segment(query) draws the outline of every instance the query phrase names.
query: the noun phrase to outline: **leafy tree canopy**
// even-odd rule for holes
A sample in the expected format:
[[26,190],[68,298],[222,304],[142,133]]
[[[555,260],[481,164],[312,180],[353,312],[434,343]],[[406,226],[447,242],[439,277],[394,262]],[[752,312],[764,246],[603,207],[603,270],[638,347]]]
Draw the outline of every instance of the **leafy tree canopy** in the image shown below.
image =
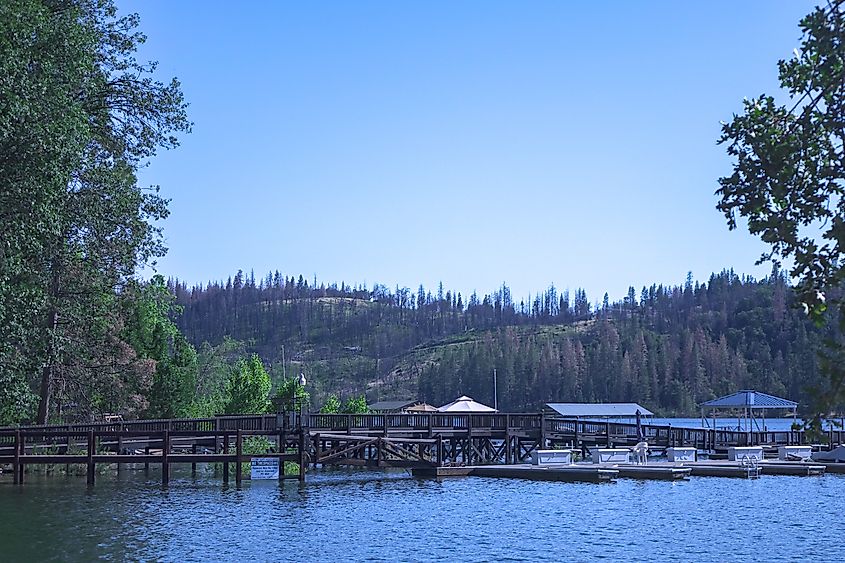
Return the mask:
[[[845,197],[845,152],[845,16],[843,0],[836,0],[818,8],[801,20],[802,40],[792,59],[779,61],[779,80],[789,99],[779,104],[771,94],[744,101],[744,112],[723,126],[720,142],[727,146],[727,151],[735,160],[732,174],[720,179],[718,209],[724,213],[731,229],[737,228],[737,217],[745,219],[750,232],[769,245],[769,251],[760,260],[785,261],[791,265],[790,275],[797,281],[798,297],[808,315],[818,324],[838,320],[840,330],[845,327],[841,288],[845,275]],[[820,391],[817,401],[819,412],[828,412],[843,404],[843,345],[837,336],[828,341],[821,368],[829,375],[829,387]]]
[[229,379],[228,392],[229,396],[224,408],[225,414],[259,414],[268,412],[270,405],[269,396],[271,388],[271,379],[257,354],[254,354],[247,359],[242,359],[238,361],[233,370]]
[[336,395],[329,395],[321,408],[319,412],[322,414],[335,414],[340,413],[341,407],[341,403],[339,399]]
[[144,408],[143,396],[150,384],[149,367],[123,338],[126,321],[119,315],[138,266],[152,262],[165,251],[155,221],[167,216],[166,202],[155,191],[140,188],[135,174],[159,149],[177,146],[177,135],[190,129],[179,81],[159,82],[152,77],[156,65],[135,59],[136,48],[147,39],[138,30],[138,15],[118,16],[113,0],[21,0],[0,3],[0,120],[0,384],[0,415],[7,421],[30,418],[36,401],[31,389],[38,389],[38,421],[45,422],[66,405],[88,415],[117,408],[137,412]]

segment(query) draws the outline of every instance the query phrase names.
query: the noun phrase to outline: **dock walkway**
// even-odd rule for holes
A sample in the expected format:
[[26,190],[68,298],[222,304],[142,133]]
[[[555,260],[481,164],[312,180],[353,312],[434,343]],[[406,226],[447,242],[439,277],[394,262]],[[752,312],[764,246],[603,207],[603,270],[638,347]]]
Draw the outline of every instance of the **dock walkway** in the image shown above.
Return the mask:
[[[165,419],[83,424],[33,426],[0,429],[0,465],[11,466],[15,482],[23,482],[25,466],[52,464],[86,464],[89,482],[94,483],[96,464],[140,463],[161,465],[163,482],[168,482],[170,464],[222,463],[226,481],[230,462],[236,465],[236,480],[240,481],[241,463],[252,458],[243,452],[243,441],[254,435],[271,439],[275,447],[267,455],[300,464],[298,479],[304,479],[306,465],[337,465],[379,467],[403,467],[423,471],[451,467],[500,467],[491,472],[530,471],[513,475],[553,475],[523,466],[536,450],[551,447],[567,447],[584,451],[597,447],[631,447],[639,441],[637,424],[566,419],[542,413],[496,413],[332,414],[282,413],[274,415],[223,416],[199,419]],[[784,445],[804,445],[807,439],[802,431],[749,432],[643,424],[641,429],[651,448],[690,447],[711,453],[725,452],[728,448],[762,444],[768,450]],[[638,474],[644,477],[683,478],[680,472],[624,466],[611,468],[621,477]],[[692,475],[739,473],[730,464],[709,462],[697,468],[692,466]],[[828,444],[842,444],[845,432],[841,430],[829,432]],[[791,471],[783,466],[771,466],[768,471]],[[559,470],[571,477],[578,476],[578,470]],[[837,465],[830,470],[841,473]]]

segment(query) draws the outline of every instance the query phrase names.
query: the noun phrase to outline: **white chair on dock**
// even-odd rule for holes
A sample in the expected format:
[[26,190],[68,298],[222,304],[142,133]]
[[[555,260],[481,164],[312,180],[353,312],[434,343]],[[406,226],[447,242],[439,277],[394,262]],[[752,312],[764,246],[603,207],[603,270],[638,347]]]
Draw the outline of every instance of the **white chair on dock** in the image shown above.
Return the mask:
[[644,441],[637,443],[632,449],[635,459],[635,464],[646,464],[649,447],[648,443]]

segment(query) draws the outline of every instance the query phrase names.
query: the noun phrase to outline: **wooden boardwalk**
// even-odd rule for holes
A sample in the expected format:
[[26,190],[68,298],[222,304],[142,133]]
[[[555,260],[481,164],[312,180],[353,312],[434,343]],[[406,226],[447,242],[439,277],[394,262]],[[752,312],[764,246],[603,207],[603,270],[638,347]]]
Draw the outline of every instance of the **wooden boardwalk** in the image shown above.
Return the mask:
[[[249,461],[253,455],[243,453],[244,440],[252,436],[264,436],[274,444],[270,452],[259,454],[299,463],[299,474],[292,477],[303,480],[306,464],[420,468],[501,465],[506,466],[527,462],[534,450],[560,446],[585,450],[595,447],[630,447],[639,441],[636,424],[565,419],[541,413],[450,414],[446,413],[392,414],[287,414],[226,416],[198,419],[171,419],[82,424],[35,426],[0,429],[0,466],[11,466],[14,482],[23,482],[25,466],[52,464],[85,464],[90,484],[95,480],[97,464],[144,463],[161,465],[163,482],[167,484],[172,463],[191,464],[195,471],[197,463],[222,463],[224,481],[229,479],[229,463],[235,463],[235,481],[241,481],[241,462]],[[804,445],[807,439],[802,431],[752,432],[642,424],[642,431],[651,448],[690,447],[713,453],[739,446],[762,445],[769,448],[785,445]],[[836,429],[827,435],[828,445],[842,444],[845,432]]]
[[[222,463],[223,481],[229,482],[230,464],[234,464],[235,482],[240,483],[242,479],[242,463],[248,462],[254,457],[276,457],[280,463],[279,479],[294,478],[304,481],[305,471],[306,434],[302,431],[290,432],[282,430],[175,430],[103,429],[73,430],[31,429],[0,430],[0,465],[10,465],[14,484],[23,483],[27,465],[65,465],[80,464],[85,466],[88,483],[94,485],[97,464],[115,465],[120,472],[122,464],[143,464],[148,471],[150,464],[160,465],[163,485],[168,485],[172,464],[190,464],[195,476],[198,463]],[[243,448],[246,438],[261,435],[271,444],[271,450],[256,454],[244,453]],[[283,469],[285,460],[299,463],[298,475],[286,476]]]

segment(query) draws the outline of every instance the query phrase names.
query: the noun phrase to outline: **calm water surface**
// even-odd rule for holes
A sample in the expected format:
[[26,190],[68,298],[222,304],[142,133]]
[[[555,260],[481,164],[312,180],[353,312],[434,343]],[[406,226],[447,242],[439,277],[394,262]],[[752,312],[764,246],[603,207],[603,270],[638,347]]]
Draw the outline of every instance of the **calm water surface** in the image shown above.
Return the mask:
[[136,471],[99,476],[96,487],[88,488],[83,477],[31,477],[23,488],[10,485],[6,474],[0,480],[0,561],[162,560],[167,561],[255,560],[340,561],[500,561],[533,560],[786,561],[803,560],[834,561],[842,556],[837,547],[845,531],[845,477],[831,475],[809,478],[767,476],[755,481],[698,477],[684,483],[621,480],[614,484],[573,484],[459,477],[441,481],[414,479],[404,472],[346,471],[310,473],[308,483],[245,482],[242,488],[225,487],[209,473],[192,480],[190,473],[176,470],[169,489],[161,489],[154,471],[147,477]]

